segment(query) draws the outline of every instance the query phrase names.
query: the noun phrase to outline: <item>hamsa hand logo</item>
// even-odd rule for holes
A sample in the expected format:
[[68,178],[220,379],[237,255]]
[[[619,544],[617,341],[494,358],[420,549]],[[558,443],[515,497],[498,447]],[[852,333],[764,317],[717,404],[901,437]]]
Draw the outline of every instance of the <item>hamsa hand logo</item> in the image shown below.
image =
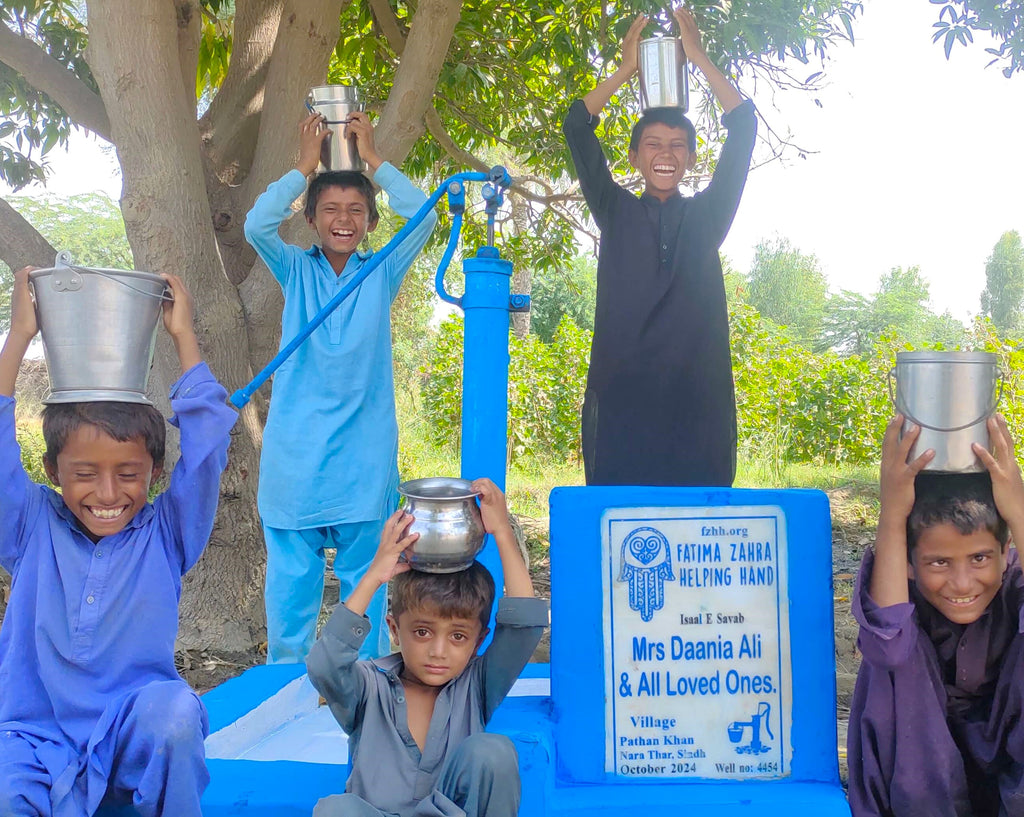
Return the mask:
[[663,533],[652,527],[639,527],[627,534],[622,543],[619,582],[628,582],[630,607],[641,614],[642,621],[650,621],[655,611],[660,610],[664,604],[664,581],[674,579],[671,562],[670,543]]

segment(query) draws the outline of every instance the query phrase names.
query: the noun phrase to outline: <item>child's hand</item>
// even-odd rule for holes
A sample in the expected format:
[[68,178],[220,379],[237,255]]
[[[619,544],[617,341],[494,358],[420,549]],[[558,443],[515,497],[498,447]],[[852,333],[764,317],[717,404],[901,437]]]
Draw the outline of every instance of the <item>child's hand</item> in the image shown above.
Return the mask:
[[313,113],[306,117],[299,125],[299,158],[296,167],[305,177],[316,171],[320,161],[321,147],[324,140],[331,132],[324,123],[324,118],[321,114]]
[[621,61],[618,71],[623,75],[623,79],[630,77],[638,71],[638,47],[644,27],[649,19],[641,13],[633,22],[623,40]]
[[164,325],[171,337],[176,339],[188,335],[194,334],[192,297],[179,276],[165,273],[161,275],[170,287],[173,300],[164,300],[162,304]]
[[679,26],[681,40],[685,54],[688,60],[695,57],[704,56],[705,54],[701,41],[700,33],[694,16],[689,10],[682,6],[677,6],[672,12]]
[[393,577],[410,569],[409,565],[400,559],[419,538],[419,533],[409,533],[408,529],[414,521],[414,517],[400,508],[388,518],[383,528],[378,548],[367,574],[379,585],[387,584]]
[[39,267],[27,266],[15,272],[12,296],[12,308],[10,333],[26,342],[31,340],[38,331],[38,322],[29,284],[29,273]]
[[480,496],[481,515],[486,532],[493,535],[506,530],[511,531],[507,507],[504,494],[493,481],[487,478],[479,478],[471,482],[472,489]]
[[1014,443],[1003,415],[996,413],[987,422],[990,438],[991,452],[976,442],[971,447],[991,475],[993,494],[997,510],[1013,531],[1020,535],[1024,533],[1024,482],[1014,451]]
[[161,274],[171,290],[173,301],[164,300],[162,304],[164,325],[175,344],[182,372],[186,372],[202,360],[193,324],[193,299],[180,277],[172,274]]
[[355,138],[358,151],[360,156],[367,164],[371,171],[375,171],[383,161],[375,149],[373,125],[369,117],[365,112],[358,111],[350,114],[347,128]]
[[920,428],[915,425],[900,439],[900,429],[904,421],[903,416],[898,414],[888,424],[883,441],[880,474],[880,498],[881,502],[880,525],[883,517],[896,524],[904,524],[912,509],[915,497],[914,482],[916,475],[935,457],[935,453],[931,448],[919,456],[912,462],[907,462],[910,450],[920,433]]

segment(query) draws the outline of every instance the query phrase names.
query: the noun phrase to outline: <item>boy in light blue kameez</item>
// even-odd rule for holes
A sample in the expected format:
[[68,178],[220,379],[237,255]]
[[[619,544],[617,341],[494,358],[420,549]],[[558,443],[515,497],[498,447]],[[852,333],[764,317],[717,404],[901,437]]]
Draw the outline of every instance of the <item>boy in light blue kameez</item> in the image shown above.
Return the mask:
[[[302,662],[312,646],[323,593],[325,548],[338,548],[334,566],[345,599],[373,558],[384,522],[396,508],[398,438],[394,402],[389,308],[410,265],[427,241],[437,219],[431,211],[423,221],[277,370],[263,444],[258,501],[268,552],[266,595],[269,663]],[[312,115],[300,124],[300,156],[297,166],[267,188],[247,216],[244,233],[284,290],[282,341],[287,343],[356,275],[373,253],[358,250],[364,238],[378,224],[373,186],[364,175],[353,172],[322,172],[310,182],[304,213],[318,240],[308,251],[282,241],[277,227],[291,214],[291,204],[306,189],[306,177],[316,169],[326,129],[320,116]],[[413,217],[427,197],[376,152],[370,119],[362,112],[352,114],[349,130],[355,134],[360,154],[397,215]],[[378,636],[365,644],[361,655],[370,658],[388,653],[385,595],[380,591],[367,611]]]

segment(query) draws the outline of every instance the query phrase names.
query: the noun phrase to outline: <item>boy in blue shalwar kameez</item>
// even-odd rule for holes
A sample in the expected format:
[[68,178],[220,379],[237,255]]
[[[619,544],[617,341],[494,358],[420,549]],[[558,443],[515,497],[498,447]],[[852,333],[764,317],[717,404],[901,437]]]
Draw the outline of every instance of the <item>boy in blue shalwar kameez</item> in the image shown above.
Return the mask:
[[[432,211],[402,244],[329,316],[277,371],[263,443],[258,501],[267,547],[266,603],[269,663],[303,661],[313,644],[324,583],[324,548],[337,548],[334,566],[343,599],[348,596],[372,559],[384,524],[396,506],[398,434],[395,412],[391,351],[390,308],[408,268],[429,237],[437,218]],[[247,216],[244,233],[283,289],[282,341],[289,342],[359,271],[372,254],[358,249],[366,234],[377,226],[373,186],[365,176],[354,172],[323,172],[310,183],[304,215],[320,241],[307,251],[284,242],[277,232],[319,161],[321,143],[328,132],[316,114],[300,125],[300,156],[296,167],[266,189]],[[372,125],[365,113],[357,112],[348,127],[356,136],[359,151],[395,212],[407,219],[416,213],[427,197],[375,151]],[[387,654],[386,600],[383,591],[376,595],[367,612],[375,632],[362,649],[363,658]]]
[[190,297],[178,278],[166,275],[174,296],[173,306],[165,302],[164,321],[178,351],[183,375],[171,389],[172,423],[181,430],[181,455],[166,491],[151,504],[147,500],[150,483],[162,470],[165,421],[151,405],[110,402],[51,405],[44,411],[45,467],[63,493],[32,483],[23,469],[15,436],[14,385],[20,363],[37,327],[25,269],[16,273],[11,330],[0,357],[0,564],[12,574],[12,592],[0,632],[0,815],[46,815],[76,817],[93,814],[102,801],[132,803],[139,814],[172,817],[201,817],[199,799],[208,782],[203,743],[208,725],[203,704],[175,670],[174,653],[182,575],[198,560],[211,533],[234,413],[225,403],[226,393],[201,360],[193,329]]

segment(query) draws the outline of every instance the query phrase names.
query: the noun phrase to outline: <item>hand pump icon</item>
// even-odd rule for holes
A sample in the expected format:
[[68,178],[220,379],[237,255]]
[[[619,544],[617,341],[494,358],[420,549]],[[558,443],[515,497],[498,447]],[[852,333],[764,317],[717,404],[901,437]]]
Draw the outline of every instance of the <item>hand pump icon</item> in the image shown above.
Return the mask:
[[739,754],[751,754],[758,755],[770,751],[770,747],[761,743],[761,729],[762,723],[770,739],[775,740],[770,728],[770,704],[763,701],[758,704],[757,713],[751,716],[750,721],[734,721],[727,728],[729,738],[732,743],[741,743],[745,727],[751,729],[751,742],[744,746],[737,746],[735,751]]

